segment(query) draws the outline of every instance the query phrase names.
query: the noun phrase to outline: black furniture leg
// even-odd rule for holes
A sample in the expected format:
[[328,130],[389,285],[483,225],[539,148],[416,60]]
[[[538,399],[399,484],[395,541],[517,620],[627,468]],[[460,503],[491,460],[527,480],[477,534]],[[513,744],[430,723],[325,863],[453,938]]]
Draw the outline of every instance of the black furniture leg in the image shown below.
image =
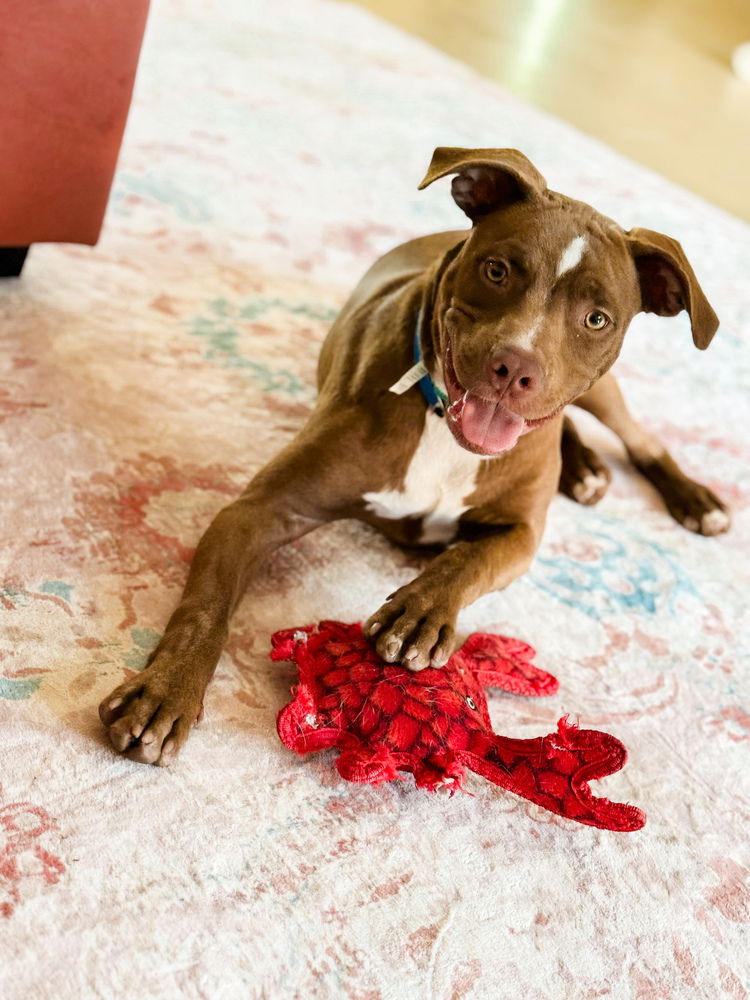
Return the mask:
[[30,246],[22,246],[20,247],[0,247],[0,278],[5,277],[16,277],[20,275]]

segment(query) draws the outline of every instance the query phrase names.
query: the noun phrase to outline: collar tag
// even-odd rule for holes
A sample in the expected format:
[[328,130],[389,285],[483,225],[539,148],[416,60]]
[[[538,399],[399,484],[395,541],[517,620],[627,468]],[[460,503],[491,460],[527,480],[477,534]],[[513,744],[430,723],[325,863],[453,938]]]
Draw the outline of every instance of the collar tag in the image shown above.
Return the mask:
[[399,380],[389,387],[389,391],[400,396],[426,376],[429,374],[423,361],[419,360],[416,364],[411,367]]

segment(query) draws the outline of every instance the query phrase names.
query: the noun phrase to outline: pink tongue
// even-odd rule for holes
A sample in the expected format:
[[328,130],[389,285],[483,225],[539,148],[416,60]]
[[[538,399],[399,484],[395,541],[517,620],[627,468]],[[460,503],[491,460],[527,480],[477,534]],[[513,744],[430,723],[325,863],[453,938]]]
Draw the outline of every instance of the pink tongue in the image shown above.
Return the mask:
[[524,427],[524,419],[510,412],[500,404],[485,400],[468,393],[463,406],[460,417],[461,430],[465,438],[484,452],[490,454],[506,451],[515,445]]

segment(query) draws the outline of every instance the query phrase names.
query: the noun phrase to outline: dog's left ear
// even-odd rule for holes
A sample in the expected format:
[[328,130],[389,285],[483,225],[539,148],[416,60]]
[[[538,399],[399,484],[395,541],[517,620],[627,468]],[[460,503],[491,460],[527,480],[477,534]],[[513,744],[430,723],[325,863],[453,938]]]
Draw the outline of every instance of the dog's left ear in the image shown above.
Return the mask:
[[637,228],[629,231],[626,235],[637,270],[641,290],[642,310],[664,316],[673,316],[685,309],[690,317],[694,344],[702,350],[708,347],[719,325],[719,320],[708,301],[680,244],[668,236],[642,228]]
[[419,186],[420,190],[446,174],[457,174],[452,183],[452,195],[457,204],[473,222],[499,209],[521,200],[528,200],[541,196],[546,190],[546,180],[524,155],[515,149],[468,149],[449,147],[439,147],[435,151],[426,175]]

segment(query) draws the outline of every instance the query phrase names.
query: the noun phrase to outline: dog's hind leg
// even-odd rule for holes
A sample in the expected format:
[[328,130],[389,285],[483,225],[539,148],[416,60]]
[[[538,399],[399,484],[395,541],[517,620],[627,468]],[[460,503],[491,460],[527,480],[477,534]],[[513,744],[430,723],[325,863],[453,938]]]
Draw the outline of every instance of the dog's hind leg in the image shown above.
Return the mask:
[[688,530],[705,535],[715,535],[726,531],[730,525],[730,517],[726,506],[710,489],[686,476],[660,441],[633,418],[628,409],[614,376],[608,372],[593,387],[575,401],[575,405],[590,412],[621,439],[633,464],[660,494],[673,518]]

